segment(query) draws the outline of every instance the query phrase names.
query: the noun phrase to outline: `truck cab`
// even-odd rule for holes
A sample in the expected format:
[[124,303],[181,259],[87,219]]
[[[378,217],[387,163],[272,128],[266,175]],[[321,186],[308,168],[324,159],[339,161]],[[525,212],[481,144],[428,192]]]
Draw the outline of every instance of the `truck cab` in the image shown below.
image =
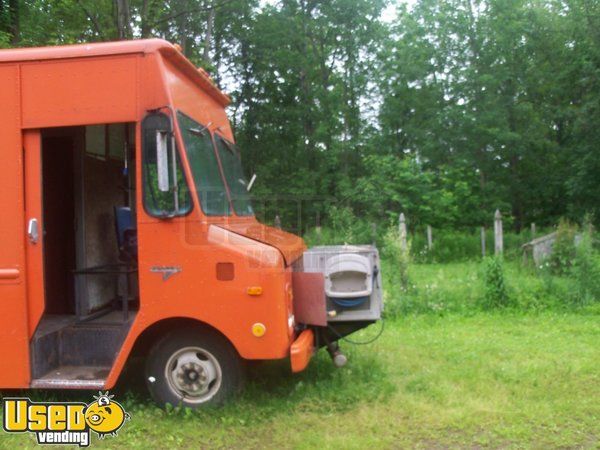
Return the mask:
[[[244,361],[289,358],[293,373],[305,369],[316,347],[327,346],[335,353],[337,339],[378,319],[381,312],[380,278],[376,250],[334,250],[342,272],[325,264],[314,270],[304,270],[307,250],[302,238],[256,221],[238,149],[225,110],[229,100],[202,69],[195,68],[176,47],[160,39],[135,41],[0,51],[0,134],[4,139],[0,152],[0,299],[0,388],[112,389],[130,355],[146,355],[145,379],[156,402],[196,407],[206,403],[220,403],[242,386]],[[326,291],[335,285],[367,296],[366,317],[358,303],[336,303]],[[346,312],[355,314],[358,306],[359,315],[335,328],[330,324]]]

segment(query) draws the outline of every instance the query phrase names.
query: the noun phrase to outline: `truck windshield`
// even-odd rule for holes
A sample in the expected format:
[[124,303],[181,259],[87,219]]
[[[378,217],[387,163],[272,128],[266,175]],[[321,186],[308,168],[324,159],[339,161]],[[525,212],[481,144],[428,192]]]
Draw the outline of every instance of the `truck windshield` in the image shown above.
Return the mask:
[[231,209],[222,177],[221,176],[210,133],[207,128],[199,124],[179,111],[178,118],[181,131],[185,144],[187,155],[202,209],[206,215],[216,216],[231,215]]
[[218,153],[226,180],[229,187],[232,204],[237,215],[242,216],[249,216],[254,214],[247,188],[248,183],[243,172],[240,155],[235,145],[216,135],[215,140]]

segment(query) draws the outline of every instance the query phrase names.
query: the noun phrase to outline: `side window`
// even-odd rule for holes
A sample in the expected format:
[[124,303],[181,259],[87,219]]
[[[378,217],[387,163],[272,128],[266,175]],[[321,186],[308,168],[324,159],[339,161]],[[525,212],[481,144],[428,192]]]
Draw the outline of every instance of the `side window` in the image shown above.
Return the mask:
[[154,113],[147,116],[142,123],[143,157],[142,165],[143,199],[144,207],[147,213],[153,216],[163,218],[184,215],[191,211],[192,205],[190,194],[181,165],[179,153],[175,147],[175,141],[173,137],[171,119],[163,113]]

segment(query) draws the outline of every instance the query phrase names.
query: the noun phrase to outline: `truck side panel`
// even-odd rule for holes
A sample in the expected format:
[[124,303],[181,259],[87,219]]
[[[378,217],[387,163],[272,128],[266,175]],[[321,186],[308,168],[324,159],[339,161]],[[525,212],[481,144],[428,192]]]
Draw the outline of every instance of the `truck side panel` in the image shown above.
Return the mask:
[[1,139],[0,154],[0,167],[2,171],[0,175],[0,385],[4,388],[22,388],[28,386],[30,377],[29,364],[28,326],[25,280],[25,238],[23,160],[22,142],[20,126],[20,89],[18,65],[2,65],[0,69],[0,106],[0,135]]
[[137,105],[136,65],[138,59],[136,55],[127,56],[107,57],[66,61],[49,61],[23,64],[21,69],[23,92],[22,100],[23,116],[23,128],[43,128],[57,126],[125,122],[136,121]]

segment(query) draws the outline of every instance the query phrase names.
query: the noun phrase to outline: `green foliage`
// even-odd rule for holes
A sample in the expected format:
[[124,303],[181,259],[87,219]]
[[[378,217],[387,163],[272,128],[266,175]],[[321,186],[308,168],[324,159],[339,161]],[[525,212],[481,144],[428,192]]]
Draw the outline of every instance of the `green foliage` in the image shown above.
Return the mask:
[[[353,211],[347,207],[333,206],[331,211],[327,226],[321,227],[319,234],[314,227],[309,229],[303,236],[309,246],[316,245],[332,245],[348,243],[353,244],[366,244],[374,242],[383,249],[387,245],[385,238],[387,229],[391,227],[397,227],[398,218],[377,223],[372,223],[355,215]],[[430,251],[427,247],[426,231],[420,227],[409,233],[411,259],[420,263],[440,263],[477,260],[482,257],[480,232],[476,229],[468,230],[433,229],[433,247]],[[522,245],[531,239],[530,233],[526,232],[518,233],[509,232],[504,234],[505,259],[520,260],[522,256]],[[488,255],[494,251],[493,230],[489,229],[486,232],[486,251]]]
[[330,219],[332,227],[338,239],[342,239],[346,243],[353,243],[357,242],[357,225],[358,221],[351,209],[347,207],[334,207],[331,208]]
[[483,263],[483,272],[484,294],[482,301],[482,307],[485,309],[494,309],[508,306],[510,301],[504,273],[504,268],[503,259],[500,257],[487,257]]
[[9,48],[10,46],[10,34],[0,31],[0,49],[5,48]]
[[[383,264],[385,311],[387,317],[394,317],[419,314],[438,315],[458,314],[469,316],[483,309],[499,307],[503,310],[509,310],[519,314],[546,311],[554,311],[564,313],[571,311],[583,311],[600,313],[600,302],[597,295],[597,278],[586,276],[581,278],[585,290],[583,290],[577,276],[556,276],[550,270],[536,271],[523,267],[519,261],[504,261],[502,267],[504,290],[507,296],[497,295],[502,290],[496,273],[488,285],[485,281],[486,272],[481,262],[461,262],[441,264],[411,264],[410,269],[410,282],[407,290],[400,289],[395,265],[385,256]],[[586,298],[580,292],[588,293]],[[596,294],[589,294],[595,290]]]
[[[422,262],[450,262],[472,260],[481,258],[482,254],[480,231],[474,230],[470,232],[454,230],[433,230],[433,247],[431,250],[427,249],[427,242],[424,229],[414,237],[414,241],[415,245],[414,252]],[[521,257],[522,253],[522,245],[530,240],[531,236],[525,232],[520,233],[508,232],[504,232],[504,248],[505,258],[510,259],[517,259]],[[486,255],[494,254],[494,236],[493,229],[488,228],[485,235],[486,247]]]
[[[552,226],[562,215],[578,221],[587,211],[600,218],[598,199],[600,195],[600,77],[599,2],[584,0],[545,2],[485,0],[474,6],[461,0],[418,0],[409,7],[398,1],[354,0],[260,2],[256,0],[39,0],[17,1],[0,0],[0,47],[63,44],[113,40],[124,37],[161,37],[181,45],[185,55],[208,70],[233,95],[231,114],[247,172],[259,174],[254,190],[259,218],[270,221],[278,214],[285,228],[302,233],[320,217],[324,226],[341,213],[329,207],[349,208],[362,224],[344,230],[365,237],[371,222],[385,226],[403,210],[413,229],[430,225],[437,229],[460,230],[489,225],[496,207],[505,213],[505,230],[521,231],[533,221],[540,226]],[[432,261],[449,261],[461,252],[448,241],[426,258]],[[382,21],[382,10],[395,5],[395,20]],[[125,8],[125,23],[118,21],[118,8]],[[479,253],[466,249],[461,259]],[[422,252],[416,241],[412,253]]]
[[[532,271],[519,265],[520,245],[531,238],[523,230],[532,221],[547,228],[565,216],[577,221],[588,211],[600,219],[600,39],[600,1],[417,0],[408,7],[397,1],[397,18],[388,23],[380,19],[386,0],[279,1],[237,0],[33,0],[9,2],[19,6],[17,15],[8,15],[8,0],[0,0],[0,48],[114,40],[120,36],[161,37],[179,44],[194,63],[207,68],[232,95],[231,115],[247,171],[259,174],[254,190],[261,219],[281,215],[284,227],[306,232],[308,244],[378,243],[382,251],[386,315],[392,319],[381,340],[369,347],[349,348],[350,364],[344,371],[334,371],[326,355],[320,353],[306,372],[290,378],[288,364],[269,366],[252,379],[243,400],[216,412],[162,411],[149,404],[145,391],[127,400],[133,419],[114,442],[114,446],[279,447],[548,447],[588,446],[598,440],[598,333],[600,258],[590,235],[574,248],[572,230],[563,222],[551,270]],[[490,227],[496,207],[505,213],[505,260],[487,259],[481,281],[479,225]],[[411,255],[416,264],[398,250],[397,217],[402,210],[407,216],[411,233]],[[115,5],[129,3],[130,22],[119,27]],[[434,248],[426,251],[424,225],[434,226]],[[23,435],[3,437],[11,448],[23,445]],[[480,305],[509,312],[479,314]],[[310,430],[293,433],[299,423],[311,423]],[[323,226],[319,234],[312,226],[318,213]],[[214,18],[213,36],[206,35],[212,10]],[[493,249],[492,232],[487,230],[488,255]],[[347,427],[358,415],[363,419],[360,427]],[[392,318],[411,314],[405,321]]]
[[399,227],[390,226],[385,233],[383,241],[384,245],[383,250],[384,257],[386,257],[391,264],[390,269],[392,272],[390,275],[392,289],[397,286],[403,291],[407,291],[410,283],[409,272],[409,268],[411,263],[410,250],[410,242],[409,240],[404,248],[398,228]]
[[450,230],[442,230],[434,229],[433,234],[433,247],[429,250],[425,230],[419,229],[419,232],[414,234],[413,239],[413,254],[416,260],[420,262],[444,262],[463,261],[475,259],[481,257],[481,245],[479,237],[476,233],[472,233]]
[[567,220],[561,219],[557,230],[556,239],[553,245],[551,254],[549,260],[549,264],[555,274],[566,274],[571,270],[576,253],[576,247],[575,243],[578,227]]
[[330,210],[330,226],[319,229],[313,228],[306,233],[304,237],[308,245],[332,245],[355,244],[370,244],[378,239],[377,228],[368,222],[360,219],[355,215],[351,208],[342,206],[333,206]]
[[593,248],[593,243],[591,233],[585,233],[581,241],[577,246],[575,256],[572,262],[571,272],[576,283],[576,287],[574,301],[578,304],[588,304],[594,302],[600,302],[600,253]]

